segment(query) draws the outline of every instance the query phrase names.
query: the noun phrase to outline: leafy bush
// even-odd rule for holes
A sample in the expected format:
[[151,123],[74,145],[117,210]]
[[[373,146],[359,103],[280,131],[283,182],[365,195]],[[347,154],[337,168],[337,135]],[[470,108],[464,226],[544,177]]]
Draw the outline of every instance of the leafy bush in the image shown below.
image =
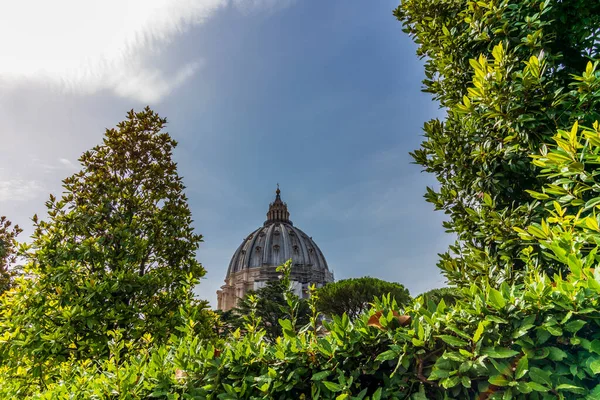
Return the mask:
[[[62,379],[47,383],[33,398],[189,398],[250,399],[255,398],[394,399],[497,398],[543,399],[548,398],[577,398],[600,395],[600,332],[599,328],[600,274],[584,266],[579,276],[572,274],[565,279],[558,277],[550,278],[532,273],[521,285],[503,284],[499,289],[474,285],[463,290],[466,300],[461,300],[450,310],[443,302],[432,308],[417,302],[407,310],[411,322],[398,318],[396,305],[385,300],[377,304],[379,311],[373,310],[352,322],[347,316],[335,317],[326,327],[330,333],[320,338],[313,330],[292,331],[288,320],[281,320],[285,335],[272,345],[264,340],[264,331],[250,331],[244,336],[236,334],[229,340],[212,345],[192,336],[174,340],[171,345],[154,347],[147,351],[120,356],[124,343],[116,338],[111,344],[111,358],[97,363],[87,361],[60,366]],[[13,381],[5,380],[0,385],[0,395],[10,396],[17,392]]]

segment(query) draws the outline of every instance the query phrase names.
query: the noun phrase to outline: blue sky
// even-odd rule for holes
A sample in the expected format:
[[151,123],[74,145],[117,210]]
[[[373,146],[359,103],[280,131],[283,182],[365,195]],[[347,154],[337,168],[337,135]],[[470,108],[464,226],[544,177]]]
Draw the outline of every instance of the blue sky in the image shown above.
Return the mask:
[[[148,104],[169,120],[168,131],[180,143],[174,155],[186,187],[197,230],[205,239],[197,256],[209,272],[197,291],[215,305],[215,292],[222,283],[229,260],[244,237],[263,223],[268,206],[278,182],[294,223],[312,237],[320,247],[338,279],[368,275],[405,284],[413,295],[444,284],[436,267],[437,253],[445,250],[452,239],[440,226],[444,216],[423,200],[426,185],[434,185],[434,178],[420,171],[408,154],[421,143],[421,127],[427,119],[444,116],[430,96],[420,92],[423,68],[415,53],[415,46],[392,15],[397,1],[360,2],[330,1],[185,0],[175,6],[163,0],[140,2],[107,2],[105,11],[78,9],[73,1],[58,1],[64,23],[50,24],[9,50],[9,63],[0,69],[0,117],[4,123],[0,145],[0,212],[31,231],[29,219],[34,212],[42,212],[48,193],[60,193],[60,180],[77,170],[77,156],[102,140],[103,130],[123,119],[127,110]],[[16,5],[11,17],[16,28],[27,18],[27,10]],[[127,4],[132,17],[123,20],[114,16]],[[85,23],[98,15],[102,23]]]

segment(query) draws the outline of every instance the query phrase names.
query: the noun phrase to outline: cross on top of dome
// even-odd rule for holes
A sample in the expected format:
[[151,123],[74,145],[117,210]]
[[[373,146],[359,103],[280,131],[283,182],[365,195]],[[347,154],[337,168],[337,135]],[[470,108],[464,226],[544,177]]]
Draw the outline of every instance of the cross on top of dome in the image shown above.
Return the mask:
[[290,223],[288,224],[293,225],[289,218],[290,215],[287,208],[287,204],[281,200],[279,184],[277,184],[276,195],[275,201],[269,205],[269,209],[267,213],[267,219],[264,225],[271,223],[276,221]]

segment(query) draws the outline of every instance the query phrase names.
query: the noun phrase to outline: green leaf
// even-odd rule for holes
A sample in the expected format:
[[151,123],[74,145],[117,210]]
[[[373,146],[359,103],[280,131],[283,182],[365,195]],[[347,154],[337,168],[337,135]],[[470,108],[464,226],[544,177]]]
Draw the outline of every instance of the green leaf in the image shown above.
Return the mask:
[[487,355],[488,357],[495,358],[510,358],[520,353],[511,349],[498,347],[498,348],[487,347],[482,349],[481,352],[482,355]]
[[484,203],[489,207],[493,207],[493,201],[491,197],[488,193],[485,193],[483,197]]
[[435,337],[439,338],[446,343],[452,346],[458,347],[467,346],[468,344],[467,342],[456,337],[449,335],[439,335],[435,336]]
[[328,390],[329,390],[335,393],[336,392],[338,392],[342,390],[342,386],[337,383],[332,382],[328,381],[322,381],[322,382]]
[[590,368],[595,375],[600,374],[600,359],[597,359],[593,361],[592,362],[590,365]]
[[545,371],[539,368],[535,367],[531,367],[529,372],[529,376],[534,382],[545,385],[550,386],[552,386],[552,382],[550,378],[551,373],[549,371]]
[[585,388],[574,385],[568,384],[561,384],[556,387],[556,390],[562,390],[571,392],[579,394],[582,394],[586,392]]
[[584,208],[586,210],[593,207],[600,205],[600,197],[596,197],[586,202]]
[[527,385],[531,390],[539,392],[548,392],[549,390],[550,389],[536,382],[527,382]]
[[467,376],[462,376],[461,381],[463,387],[467,388],[471,388],[472,382],[471,384],[471,379]]
[[525,354],[524,356],[522,356],[517,364],[515,371],[515,378],[518,379],[522,378],[527,372],[529,367],[528,362],[528,358]]
[[482,321],[480,321],[478,325],[478,327],[475,332],[472,339],[473,343],[477,343],[481,337],[482,333],[483,334],[485,327],[484,322]]
[[547,200],[551,197],[547,195],[548,194],[538,192],[531,190],[526,190],[526,192],[530,194],[534,199],[541,200]]
[[563,334],[563,332],[561,328],[555,325],[549,325],[544,328],[553,336],[562,336]]
[[528,382],[518,382],[516,386],[517,390],[521,393],[527,394],[531,392],[532,392],[532,388],[526,383]]
[[285,330],[293,330],[292,324],[290,320],[288,319],[279,319],[278,321],[281,327]]
[[460,376],[456,375],[454,375],[454,376],[446,378],[440,381],[441,386],[446,389],[449,389],[454,387],[460,384],[461,380]]
[[376,358],[375,360],[378,361],[386,361],[398,358],[398,353],[392,350],[388,350],[384,352],[379,354]]
[[556,347],[552,346],[548,348],[550,352],[549,357],[552,361],[561,361],[565,358],[567,357],[567,353],[566,353],[562,350]]
[[571,321],[564,326],[565,330],[572,333],[576,333],[586,325],[586,322],[582,320],[573,320],[575,321]]
[[314,374],[313,375],[311,379],[313,381],[320,381],[324,379],[330,375],[331,373],[331,371],[322,371]]
[[381,398],[382,393],[382,389],[380,386],[374,393],[372,397],[372,400],[380,400]]
[[505,307],[506,303],[502,293],[497,290],[493,288],[489,289],[488,299],[489,303],[497,309],[502,309]]
[[363,400],[365,397],[368,391],[368,388],[366,388],[362,390],[358,395],[354,397],[354,400]]
[[268,390],[270,386],[270,383],[268,382],[265,383],[259,387],[259,390],[263,392],[269,391]]
[[501,375],[496,375],[489,378],[488,381],[490,383],[497,386],[507,386],[509,382],[507,378],[505,376]]

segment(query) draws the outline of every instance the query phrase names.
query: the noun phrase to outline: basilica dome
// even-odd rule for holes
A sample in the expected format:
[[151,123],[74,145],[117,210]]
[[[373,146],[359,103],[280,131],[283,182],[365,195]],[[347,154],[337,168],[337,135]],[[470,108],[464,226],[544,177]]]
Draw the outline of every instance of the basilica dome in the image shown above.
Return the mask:
[[326,260],[322,252],[312,238],[293,225],[286,204],[281,199],[281,193],[278,187],[274,202],[270,204],[266,220],[263,225],[248,235],[235,252],[230,262],[225,279],[225,284],[218,292],[218,309],[227,310],[237,305],[237,299],[242,297],[250,290],[255,290],[263,286],[266,282],[280,279],[276,268],[291,258],[292,262],[291,278],[296,292],[300,297],[306,297],[309,284],[320,286],[333,280],[333,275],[329,270]]

